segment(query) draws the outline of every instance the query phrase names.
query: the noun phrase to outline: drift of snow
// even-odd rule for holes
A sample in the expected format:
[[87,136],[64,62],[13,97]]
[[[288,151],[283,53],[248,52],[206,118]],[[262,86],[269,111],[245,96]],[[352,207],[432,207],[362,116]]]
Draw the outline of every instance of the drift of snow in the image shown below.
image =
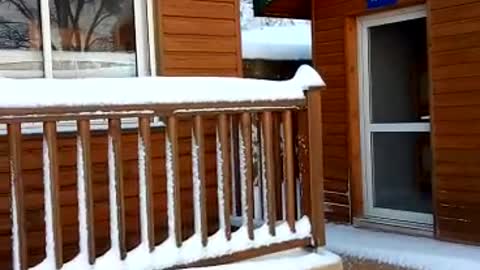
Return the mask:
[[264,26],[259,28],[246,30],[242,30],[242,55],[244,59],[256,59],[279,60],[310,60],[312,57],[312,49],[311,28],[309,24],[296,24],[298,25],[278,26]]
[[325,250],[320,250],[316,253],[306,251],[302,249],[294,249],[269,255],[246,261],[227,265],[222,265],[210,267],[192,268],[190,270],[240,270],[263,269],[288,270],[304,270],[337,265],[341,263],[340,257],[332,253]]
[[327,248],[332,251],[341,254],[367,259],[376,260],[380,262],[409,268],[430,270],[480,269],[480,247],[470,246],[450,243],[438,241],[433,239],[381,232],[372,231],[356,228],[349,226],[328,224],[326,229],[327,239]]
[[27,108],[65,106],[85,106],[159,104],[169,104],[235,102],[272,101],[281,100],[304,99],[303,91],[313,87],[320,87],[325,85],[319,74],[311,66],[303,65],[299,69],[293,79],[282,81],[274,81],[238,78],[202,77],[153,77],[119,78],[55,79],[12,79],[0,78],[0,83],[4,89],[16,89],[7,93],[0,100],[0,108]]
[[199,169],[199,146],[196,141],[196,136],[192,133],[192,166],[193,190],[194,212],[194,230],[196,234],[200,234],[202,229],[201,214],[201,181],[205,179],[200,179]]
[[168,234],[171,238],[176,234],[175,227],[175,205],[174,201],[175,191],[175,176],[173,166],[174,166],[173,161],[174,163],[173,156],[173,151],[170,137],[166,135],[166,167],[167,185],[166,183],[167,189],[167,208],[168,230]]
[[116,186],[120,184],[116,180],[116,166],[115,155],[113,147],[113,138],[110,136],[108,136],[108,153],[109,187],[109,201],[110,223],[110,235],[111,247],[110,251],[113,252],[114,256],[118,256],[120,259],[120,255],[119,251],[120,249],[119,236],[120,234],[118,226],[118,214],[117,195],[118,197]]
[[139,177],[139,185],[140,213],[141,243],[147,245],[149,241],[148,232],[148,211],[147,207],[148,203],[147,201],[147,197],[146,168],[146,154],[144,138],[139,134],[138,139],[138,155]]

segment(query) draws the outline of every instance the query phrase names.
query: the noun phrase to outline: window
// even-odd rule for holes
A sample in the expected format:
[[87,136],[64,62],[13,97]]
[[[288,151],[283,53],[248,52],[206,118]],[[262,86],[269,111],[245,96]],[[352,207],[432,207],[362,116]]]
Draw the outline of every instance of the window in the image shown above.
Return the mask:
[[[124,0],[0,0],[0,77],[23,78],[67,78],[148,76],[155,73],[153,25],[153,10],[151,1]],[[71,129],[72,125],[61,124],[64,128]]]

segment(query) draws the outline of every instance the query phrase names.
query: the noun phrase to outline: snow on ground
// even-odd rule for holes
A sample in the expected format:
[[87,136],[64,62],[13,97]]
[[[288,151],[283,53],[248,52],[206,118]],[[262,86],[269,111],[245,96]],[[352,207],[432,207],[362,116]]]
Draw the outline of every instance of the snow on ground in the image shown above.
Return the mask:
[[300,67],[295,76],[291,80],[283,81],[276,81],[236,78],[204,77],[163,77],[113,78],[63,79],[0,79],[0,83],[3,89],[15,89],[15,91],[8,91],[0,100],[0,108],[22,107],[27,108],[65,106],[85,106],[158,104],[168,104],[232,102],[271,101],[281,100],[304,99],[303,91],[311,87],[324,86],[324,82],[318,73],[309,66],[305,65]]
[[242,31],[242,54],[244,59],[257,59],[280,60],[310,60],[312,56],[311,35],[311,28],[309,24],[294,24],[296,25],[278,26],[266,26]]
[[225,265],[215,266],[211,267],[191,268],[191,270],[244,270],[259,269],[292,270],[303,270],[328,266],[338,265],[340,261],[340,257],[328,251],[319,251],[316,253],[311,252],[301,249],[294,249],[269,255],[246,261]]
[[327,248],[333,252],[340,254],[378,261],[384,263],[401,266],[408,268],[431,270],[461,270],[480,269],[480,247],[449,243],[428,238],[408,236],[404,235],[366,230],[343,225],[328,224],[326,232],[327,236]]

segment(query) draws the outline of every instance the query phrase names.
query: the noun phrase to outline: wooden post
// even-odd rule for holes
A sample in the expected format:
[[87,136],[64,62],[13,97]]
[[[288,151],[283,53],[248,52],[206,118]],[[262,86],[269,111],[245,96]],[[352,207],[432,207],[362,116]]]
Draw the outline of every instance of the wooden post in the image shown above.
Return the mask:
[[242,191],[242,194],[245,194],[243,200],[242,215],[244,219],[244,223],[247,227],[249,239],[254,240],[254,231],[253,216],[254,212],[253,185],[253,164],[252,141],[252,122],[250,113],[242,113],[241,120],[241,141],[244,145],[240,145],[241,153],[243,150],[243,155],[240,159],[244,166],[241,173],[243,174],[242,179],[244,191]]
[[24,188],[22,174],[22,167],[21,160],[22,146],[21,123],[8,124],[8,136],[10,164],[11,187],[12,211],[12,220],[16,225],[17,230],[12,232],[16,241],[12,241],[12,246],[19,252],[13,254],[13,264],[17,264],[19,266],[19,270],[24,270],[28,269],[28,257],[26,241],[26,228],[24,202]]
[[140,204],[146,213],[142,213],[141,223],[145,223],[141,228],[147,227],[145,232],[142,228],[141,235],[142,241],[146,241],[149,251],[153,251],[155,246],[154,222],[153,191],[152,177],[151,138],[150,117],[139,117],[139,132],[138,136],[139,148],[139,162],[142,162],[139,167],[139,175],[143,175],[138,181],[144,181],[144,183],[140,183],[140,192],[144,192],[144,197],[140,196]]
[[[169,237],[174,237],[177,247],[182,246],[182,228],[181,205],[181,186],[179,160],[178,138],[177,127],[177,120],[175,116],[168,116],[167,133],[167,145],[166,150],[167,164],[167,181],[168,201],[173,203],[173,205],[168,204],[169,233]],[[173,195],[173,198],[169,197]]]
[[[193,199],[199,200],[199,209],[195,209],[195,211],[199,211],[198,217],[199,215],[200,220],[195,220],[195,225],[196,233],[200,233],[201,237],[202,245],[205,246],[207,245],[208,237],[208,230],[206,204],[206,190],[205,186],[206,178],[205,155],[204,129],[203,125],[203,121],[202,116],[198,115],[194,117],[194,138],[193,142],[192,151],[196,151],[196,156],[192,155],[193,160],[192,163],[198,167],[193,169],[199,173],[196,176],[194,172],[194,178],[198,177],[198,179],[194,179],[194,192],[197,193],[198,197]],[[196,180],[199,183],[195,183]]]
[[311,211],[310,218],[312,225],[312,233],[315,246],[325,246],[325,230],[324,207],[324,194],[323,179],[324,175],[323,168],[323,152],[322,129],[321,88],[314,88],[307,91],[306,92],[308,115],[308,135],[309,139],[308,143],[309,147],[310,189],[310,199]]
[[[46,209],[46,213],[51,212],[51,227],[47,226],[49,222],[46,222],[46,234],[52,233],[54,247],[53,254],[48,254],[53,251],[46,250],[47,256],[54,256],[56,269],[60,269],[63,263],[62,232],[61,227],[59,193],[59,172],[58,163],[56,129],[56,122],[50,121],[48,122],[44,122],[44,156],[47,160],[44,159],[43,163],[47,162],[48,166],[44,166],[44,176],[46,180],[44,193],[48,190],[49,196],[45,198],[50,202],[45,201]],[[51,209],[47,209],[47,204],[50,203]]]
[[[77,181],[82,181],[83,184],[78,187],[83,186],[83,190],[77,190],[84,194],[85,220],[79,221],[85,223],[87,231],[87,235],[82,235],[81,232],[79,237],[80,241],[86,241],[88,252],[87,250],[89,264],[93,265],[95,262],[96,254],[95,245],[94,222],[93,202],[92,183],[91,145],[90,140],[91,139],[90,130],[90,120],[78,120],[77,125],[78,132],[77,139],[77,148],[78,158],[82,161],[77,168],[77,170],[81,170],[81,175],[79,172],[79,176],[83,177],[83,179],[77,179]],[[79,208],[80,210],[80,202],[78,202]],[[81,162],[77,159],[77,163]]]
[[[125,259],[127,254],[126,245],[125,215],[124,206],[123,172],[121,137],[121,119],[109,119],[109,173],[110,171],[109,180],[109,184],[114,190],[114,194],[108,194],[115,197],[110,198],[110,210],[115,212],[113,216],[117,219],[113,222],[111,222],[112,225],[116,224],[116,228],[110,228],[111,231],[119,231],[117,236],[112,235],[112,248],[119,249],[120,259]],[[116,208],[113,208],[112,201],[116,203]]]
[[285,181],[286,191],[286,218],[292,232],[295,232],[295,187],[294,164],[294,154],[293,141],[292,118],[292,114],[289,110],[283,112],[282,116],[284,136],[284,159],[285,175],[286,183]]
[[264,141],[265,165],[267,186],[266,187],[266,194],[267,201],[266,201],[268,210],[267,217],[269,231],[272,236],[275,236],[275,226],[277,218],[277,214],[276,210],[277,206],[276,189],[276,185],[280,183],[276,181],[274,148],[273,127],[273,123],[272,112],[264,112],[262,115],[262,128]]
[[219,202],[223,201],[223,205],[219,207],[221,211],[223,206],[223,211],[222,215],[224,219],[219,223],[223,224],[227,240],[231,240],[231,224],[230,220],[231,210],[231,165],[230,146],[229,127],[228,116],[224,114],[221,114],[218,119],[218,143],[219,145],[217,149],[221,151],[221,155],[217,158],[221,159],[221,168],[217,168],[220,170],[223,177],[220,179],[218,185],[222,187],[221,190],[223,190],[222,194],[218,194],[218,196],[223,196],[223,200],[219,198]]

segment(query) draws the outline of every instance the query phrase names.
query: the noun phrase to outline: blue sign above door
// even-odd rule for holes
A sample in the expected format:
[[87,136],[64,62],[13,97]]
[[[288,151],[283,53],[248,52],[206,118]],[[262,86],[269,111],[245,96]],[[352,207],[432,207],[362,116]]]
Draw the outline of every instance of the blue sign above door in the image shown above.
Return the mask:
[[367,5],[369,9],[374,8],[384,7],[386,6],[393,5],[397,4],[398,0],[367,0]]

